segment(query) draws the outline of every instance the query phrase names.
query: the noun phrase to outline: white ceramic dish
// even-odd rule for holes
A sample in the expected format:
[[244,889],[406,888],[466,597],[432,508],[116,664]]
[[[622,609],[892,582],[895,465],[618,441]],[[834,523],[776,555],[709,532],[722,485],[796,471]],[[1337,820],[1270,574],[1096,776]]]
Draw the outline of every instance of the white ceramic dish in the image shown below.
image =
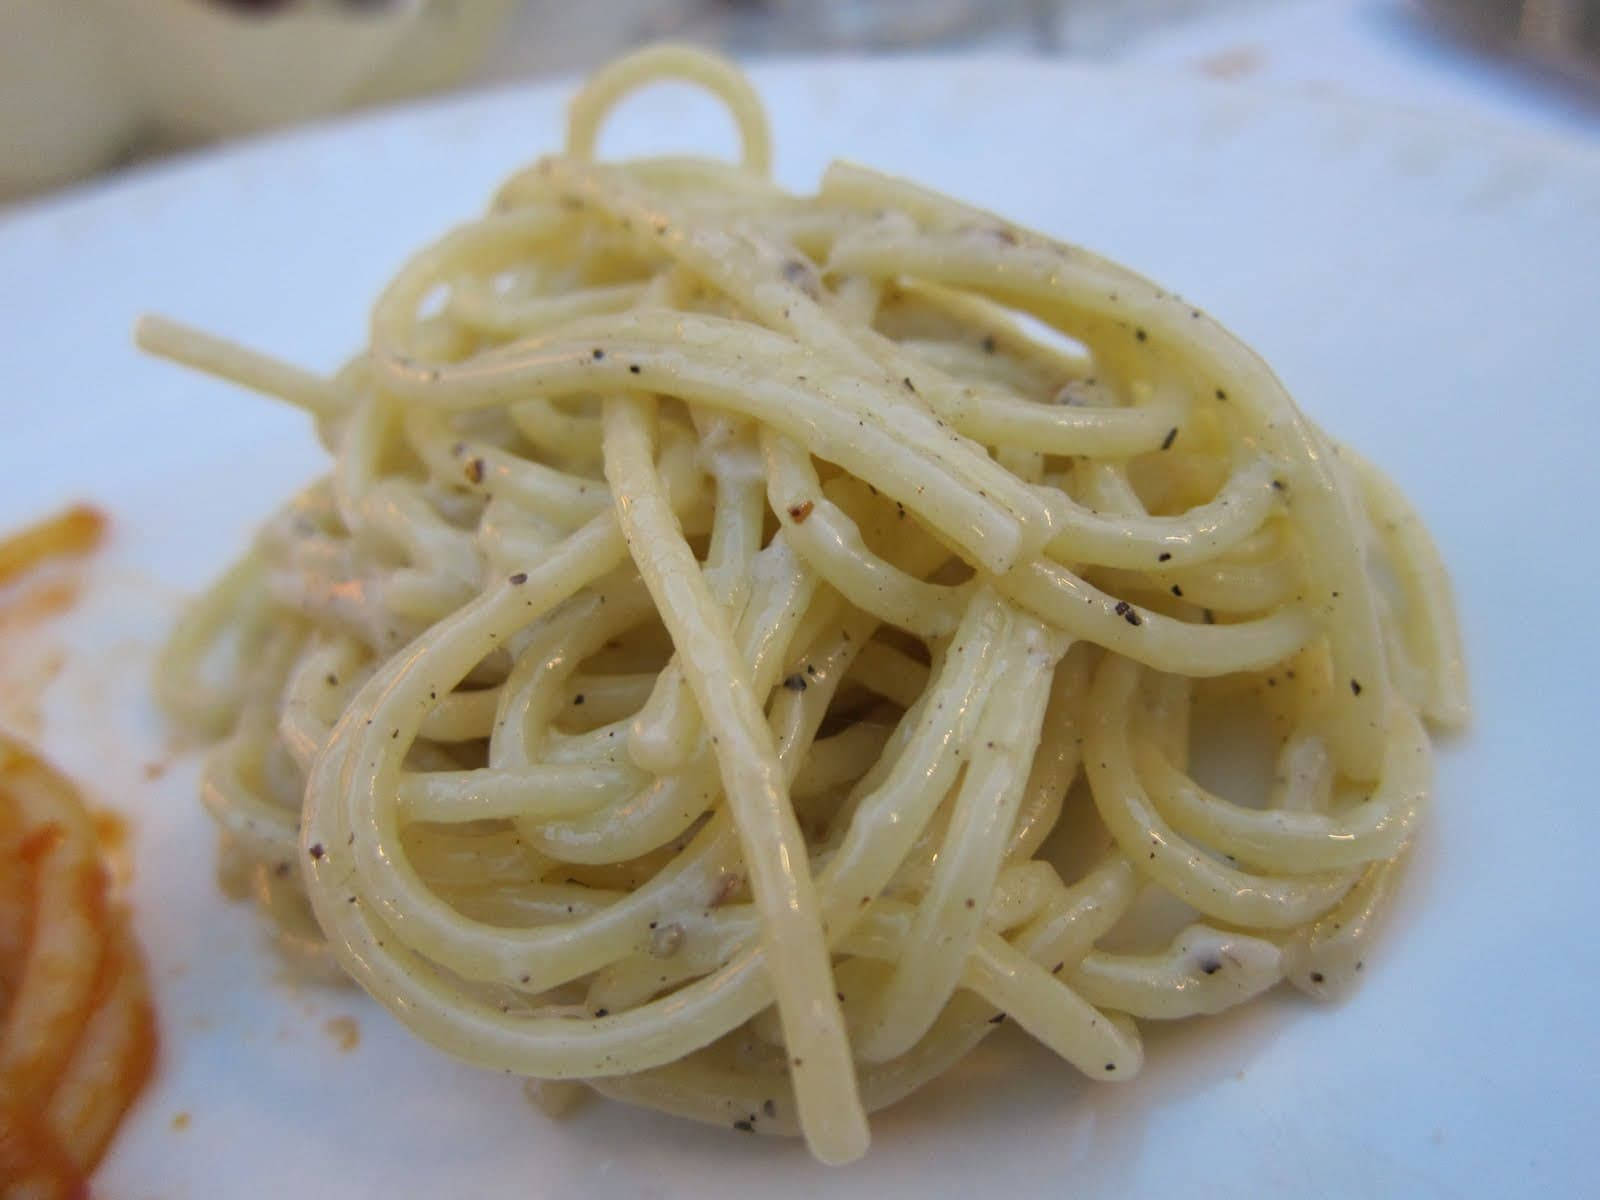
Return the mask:
[[[515,91],[405,110],[246,145],[96,187],[0,220],[5,342],[0,528],[77,497],[103,504],[117,524],[80,609],[49,632],[69,653],[44,702],[44,746],[136,826],[135,904],[158,990],[164,1038],[161,1070],[96,1181],[105,1196],[170,1200],[216,1196],[767,1196],[1016,1193],[1094,1196],[1576,1194],[1587,1188],[1596,1120],[1600,951],[1590,931],[1596,621],[1591,499],[1597,397],[1600,162],[1558,144],[1529,144],[1374,109],[1155,78],[992,60],[779,66],[756,72],[773,113],[781,176],[807,187],[833,154],[911,175],[1124,260],[1210,308],[1265,354],[1311,414],[1392,471],[1419,505],[1455,571],[1478,704],[1476,726],[1441,753],[1437,811],[1361,991],[1340,1008],[1278,995],[1223,1019],[1151,1031],[1147,1070],[1125,1086],[1090,1085],[1007,1029],[955,1075],[875,1121],[871,1155],[831,1174],[793,1146],[596,1103],[559,1125],[537,1116],[512,1080],[467,1070],[412,1040],[363,995],[289,983],[247,908],[222,902],[213,884],[212,832],[196,801],[194,763],[170,758],[145,685],[151,651],[181,594],[208,579],[279,499],[320,465],[309,431],[296,415],[135,355],[128,338],[135,313],[155,308],[315,366],[330,366],[359,341],[375,288],[410,249],[479,206],[498,177],[557,142],[565,88]],[[626,108],[607,150],[730,144],[722,118],[685,92]],[[344,1054],[324,1022],[354,1016],[361,1044]]]

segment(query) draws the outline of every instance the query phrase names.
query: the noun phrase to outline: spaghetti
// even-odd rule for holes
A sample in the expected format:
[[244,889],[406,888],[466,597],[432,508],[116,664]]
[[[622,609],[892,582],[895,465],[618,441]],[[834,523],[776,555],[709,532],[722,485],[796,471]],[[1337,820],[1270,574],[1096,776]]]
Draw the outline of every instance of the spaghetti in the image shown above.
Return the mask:
[[[574,100],[566,152],[511,176],[489,211],[412,258],[377,300],[368,347],[328,379],[156,318],[139,326],[144,347],[304,408],[334,458],[332,473],[293,500],[173,634],[158,682],[175,716],[218,739],[205,773],[204,800],[302,945],[317,943],[417,1034],[468,1061],[756,1132],[803,1133],[818,1158],[843,1163],[866,1149],[865,1115],[948,1069],[1006,1017],[1095,1079],[1128,1079],[1142,1061],[1138,1022],[1219,1012],[1285,980],[1318,995],[1348,983],[1428,799],[1430,743],[1422,722],[1461,723],[1466,689],[1447,580],[1426,534],[1390,484],[1305,419],[1264,364],[1205,314],[1118,266],[903,181],[837,164],[811,197],[772,184],[765,119],[744,77],[705,54],[661,46],[607,67]],[[662,77],[699,83],[727,103],[744,140],[739,166],[681,157],[598,163],[596,134],[621,96]],[[1265,796],[1227,795],[1202,769],[1231,723],[1255,726],[1275,776]],[[1144,915],[1156,896],[1184,916],[1153,939]]]

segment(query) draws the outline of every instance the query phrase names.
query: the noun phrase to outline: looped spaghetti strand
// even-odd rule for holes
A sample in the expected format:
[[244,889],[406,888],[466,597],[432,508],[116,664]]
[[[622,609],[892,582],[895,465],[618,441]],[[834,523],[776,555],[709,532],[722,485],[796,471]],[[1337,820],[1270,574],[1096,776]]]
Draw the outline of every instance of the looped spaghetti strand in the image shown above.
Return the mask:
[[576,159],[593,159],[602,126],[615,107],[630,93],[657,81],[680,81],[699,85],[721,101],[736,124],[741,142],[741,165],[748,171],[765,177],[771,169],[771,146],[767,120],[761,99],[747,78],[731,64],[688,46],[658,45],[618,61],[594,74],[569,104],[566,152]]

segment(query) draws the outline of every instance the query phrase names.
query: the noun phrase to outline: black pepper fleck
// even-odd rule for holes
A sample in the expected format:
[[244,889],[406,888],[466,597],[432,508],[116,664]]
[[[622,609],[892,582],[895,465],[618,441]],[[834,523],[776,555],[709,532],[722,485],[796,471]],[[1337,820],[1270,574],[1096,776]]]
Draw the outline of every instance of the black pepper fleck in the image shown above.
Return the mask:
[[1174,443],[1179,431],[1177,427],[1172,427],[1165,436],[1160,446],[1161,451],[1169,450]]
[[783,681],[782,686],[786,689],[793,692],[804,692],[808,686],[806,679],[799,673],[788,675]]

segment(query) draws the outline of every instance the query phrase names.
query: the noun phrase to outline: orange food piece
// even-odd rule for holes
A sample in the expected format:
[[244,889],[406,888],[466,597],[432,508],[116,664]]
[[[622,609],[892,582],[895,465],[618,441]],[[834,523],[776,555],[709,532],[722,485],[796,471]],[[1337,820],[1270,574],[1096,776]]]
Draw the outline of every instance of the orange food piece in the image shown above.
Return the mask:
[[118,1123],[152,1071],[156,1047],[156,1027],[143,965],[124,911],[111,902],[94,822],[73,785],[22,745],[0,733],[0,1196],[65,1197],[86,1195],[86,1179],[103,1154]]
[[99,545],[108,523],[107,518],[91,506],[79,504],[0,540],[0,584],[32,569],[50,558],[87,553]]

